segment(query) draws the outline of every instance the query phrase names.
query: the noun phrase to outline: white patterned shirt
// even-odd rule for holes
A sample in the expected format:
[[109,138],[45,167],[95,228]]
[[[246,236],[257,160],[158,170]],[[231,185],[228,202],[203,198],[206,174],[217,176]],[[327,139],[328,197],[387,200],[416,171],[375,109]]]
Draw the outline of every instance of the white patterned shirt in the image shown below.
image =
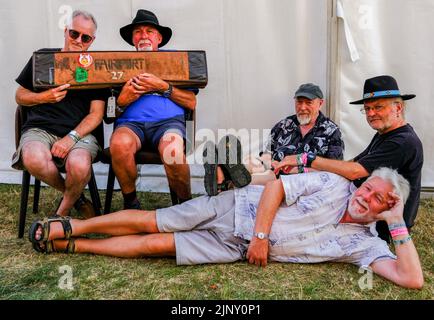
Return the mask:
[[[365,267],[369,266],[373,261],[389,258],[395,259],[386,242],[378,238],[374,223],[367,225],[352,223],[339,223],[345,212],[349,200],[352,194],[356,189],[350,181],[336,174],[321,171],[309,173],[281,176],[285,192],[285,204],[282,204],[275,216],[270,233],[270,244],[269,259],[275,261],[301,263],[314,263],[326,261],[346,262]],[[258,203],[263,190],[262,186],[251,185],[244,188],[236,189],[235,194],[236,203],[235,208],[235,228],[234,235],[245,240],[251,240],[253,233]]]

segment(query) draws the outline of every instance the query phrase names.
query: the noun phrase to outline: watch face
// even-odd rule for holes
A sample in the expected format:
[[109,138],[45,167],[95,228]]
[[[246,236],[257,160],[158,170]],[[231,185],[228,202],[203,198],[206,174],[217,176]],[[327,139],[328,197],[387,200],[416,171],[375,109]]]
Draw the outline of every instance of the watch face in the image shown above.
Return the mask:
[[259,232],[258,234],[257,232],[257,237],[260,239],[264,239],[265,238],[265,234],[261,232]]

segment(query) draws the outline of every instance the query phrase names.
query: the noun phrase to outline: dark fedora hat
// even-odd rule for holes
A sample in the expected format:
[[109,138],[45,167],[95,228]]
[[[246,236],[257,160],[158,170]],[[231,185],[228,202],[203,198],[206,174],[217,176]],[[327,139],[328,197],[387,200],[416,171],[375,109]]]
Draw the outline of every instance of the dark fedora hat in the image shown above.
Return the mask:
[[136,14],[136,16],[133,20],[132,23],[120,28],[120,33],[123,39],[128,43],[133,46],[132,37],[132,32],[135,26],[140,25],[150,25],[154,27],[159,31],[162,36],[162,41],[159,45],[159,47],[163,47],[170,39],[172,35],[172,31],[169,27],[161,26],[156,16],[153,12],[143,9],[139,9]]
[[364,84],[363,97],[362,99],[355,101],[349,103],[352,104],[363,104],[365,100],[374,99],[385,98],[400,97],[404,100],[408,100],[413,98],[417,95],[411,94],[401,95],[398,85],[396,81],[393,77],[387,75],[383,75],[372,78],[366,80]]

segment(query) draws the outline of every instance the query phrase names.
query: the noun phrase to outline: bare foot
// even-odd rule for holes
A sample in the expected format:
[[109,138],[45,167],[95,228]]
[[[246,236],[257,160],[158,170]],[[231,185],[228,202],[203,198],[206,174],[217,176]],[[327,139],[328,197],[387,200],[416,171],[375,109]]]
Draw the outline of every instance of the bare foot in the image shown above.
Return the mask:
[[[62,222],[51,222],[50,225],[50,230],[48,238],[48,240],[59,239],[64,238],[64,234],[63,227],[61,223]],[[36,231],[35,234],[35,240],[38,241],[42,239],[43,233],[43,229],[41,225],[40,225]]]

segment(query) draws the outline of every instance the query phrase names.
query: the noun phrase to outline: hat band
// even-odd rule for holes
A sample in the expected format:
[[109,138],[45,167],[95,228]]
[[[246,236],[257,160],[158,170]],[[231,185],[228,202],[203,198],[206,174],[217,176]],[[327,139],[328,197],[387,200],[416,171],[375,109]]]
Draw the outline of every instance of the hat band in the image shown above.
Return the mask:
[[388,90],[384,91],[380,91],[367,93],[363,95],[363,97],[364,99],[371,98],[387,96],[396,95],[400,96],[401,95],[399,90]]

